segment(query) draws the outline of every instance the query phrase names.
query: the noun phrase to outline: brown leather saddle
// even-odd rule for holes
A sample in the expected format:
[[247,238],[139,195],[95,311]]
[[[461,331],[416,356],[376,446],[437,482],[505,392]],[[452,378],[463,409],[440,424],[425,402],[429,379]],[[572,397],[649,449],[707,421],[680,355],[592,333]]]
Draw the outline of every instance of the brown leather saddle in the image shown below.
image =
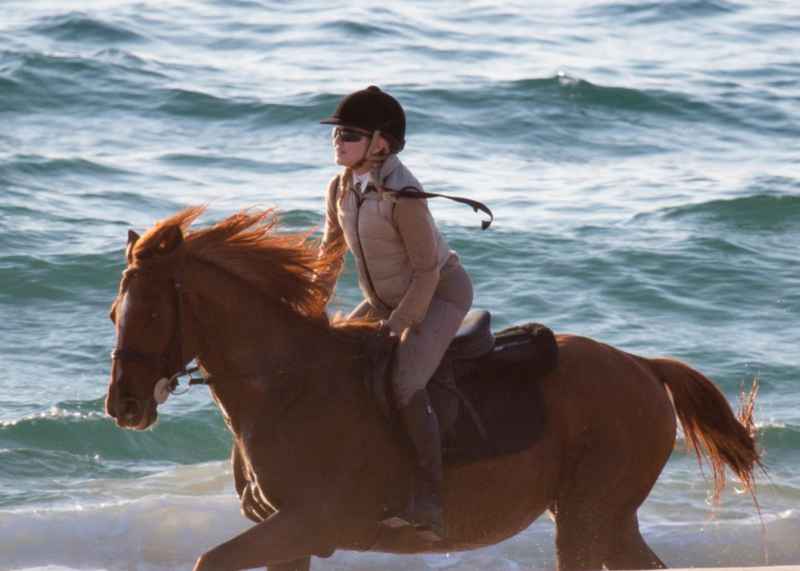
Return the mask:
[[[530,446],[543,431],[546,419],[541,397],[541,385],[537,380],[554,369],[558,361],[558,347],[552,331],[543,325],[532,323],[511,327],[494,334],[491,330],[491,314],[484,310],[474,310],[468,313],[427,387],[442,432],[444,461],[449,464],[464,464],[483,458],[518,452]],[[394,402],[391,377],[394,366],[394,347],[381,342],[366,348],[371,365],[364,379],[379,408],[400,433],[399,419]]]

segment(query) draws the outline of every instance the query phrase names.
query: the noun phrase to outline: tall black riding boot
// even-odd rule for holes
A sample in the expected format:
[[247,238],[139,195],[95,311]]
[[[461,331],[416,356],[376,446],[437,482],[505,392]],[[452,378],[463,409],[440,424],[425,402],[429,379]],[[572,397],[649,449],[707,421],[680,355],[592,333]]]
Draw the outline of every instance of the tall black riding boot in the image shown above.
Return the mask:
[[431,405],[426,388],[415,393],[408,404],[400,408],[403,423],[416,453],[416,464],[413,494],[406,508],[398,518],[415,527],[428,539],[434,541],[441,540],[444,536],[444,529],[441,490],[443,475],[441,441],[438,419]]

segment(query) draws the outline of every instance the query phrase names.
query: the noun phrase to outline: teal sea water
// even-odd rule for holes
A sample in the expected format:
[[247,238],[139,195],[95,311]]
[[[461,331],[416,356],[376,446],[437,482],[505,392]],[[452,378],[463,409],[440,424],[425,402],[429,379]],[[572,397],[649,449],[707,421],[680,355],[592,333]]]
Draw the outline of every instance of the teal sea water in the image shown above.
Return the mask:
[[[321,226],[324,185],[335,172],[327,129],[317,124],[344,94],[375,82],[397,96],[408,111],[408,145],[401,157],[429,190],[483,199],[497,214],[493,229],[480,233],[478,216],[453,202],[431,202],[433,213],[476,282],[476,306],[492,309],[497,327],[535,319],[559,331],[587,335],[640,354],[678,356],[714,379],[735,406],[740,387],[758,378],[762,387],[756,412],[768,476],[758,488],[764,527],[749,497],[731,485],[717,509],[709,504],[710,483],[680,443],[640,516],[646,539],[669,565],[680,566],[800,563],[800,325],[800,6],[793,2],[696,1],[437,2],[399,3],[243,0],[100,0],[89,2],[5,0],[0,7],[0,558],[0,570],[40,568],[148,570],[190,569],[196,555],[248,525],[238,512],[227,461],[231,439],[204,388],[164,404],[156,429],[140,433],[119,430],[102,412],[114,331],[106,315],[120,276],[127,228],[142,230],[187,204],[208,203],[207,223],[247,206],[280,208],[287,229]],[[478,551],[440,556],[400,557],[342,552],[314,569],[547,570],[554,562],[552,524],[544,518],[510,541]],[[351,265],[337,293],[336,309],[347,309],[359,300]]]

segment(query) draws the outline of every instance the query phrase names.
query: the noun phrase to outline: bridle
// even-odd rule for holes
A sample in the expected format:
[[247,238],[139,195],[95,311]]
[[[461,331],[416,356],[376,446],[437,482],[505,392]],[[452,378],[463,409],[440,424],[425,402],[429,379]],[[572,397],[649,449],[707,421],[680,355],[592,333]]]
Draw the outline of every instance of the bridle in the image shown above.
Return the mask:
[[[169,377],[163,377],[158,380],[154,388],[154,395],[159,404],[166,400],[167,393],[172,394],[184,394],[193,385],[211,384],[210,378],[205,376],[196,377],[192,375],[200,371],[199,367],[187,367],[183,349],[182,310],[184,303],[184,294],[181,280],[173,277],[172,282],[175,294],[176,320],[176,326],[174,336],[168,347],[177,347],[177,355],[179,359],[179,370]],[[170,363],[170,353],[141,352],[117,346],[110,354],[112,361],[131,362],[156,362],[161,370],[168,367]],[[184,377],[188,377],[187,386],[183,391],[177,392],[179,380]],[[163,394],[163,398],[159,399],[159,393]]]

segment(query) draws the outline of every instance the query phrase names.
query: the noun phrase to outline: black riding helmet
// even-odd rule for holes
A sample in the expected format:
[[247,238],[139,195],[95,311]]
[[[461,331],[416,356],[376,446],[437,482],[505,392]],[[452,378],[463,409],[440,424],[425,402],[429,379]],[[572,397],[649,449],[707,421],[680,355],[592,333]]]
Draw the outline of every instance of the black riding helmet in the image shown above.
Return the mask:
[[405,145],[405,128],[406,124],[404,110],[397,100],[376,86],[372,85],[365,89],[357,91],[343,98],[332,115],[319,123],[353,127],[371,132],[379,130],[390,144],[392,153],[399,153]]

